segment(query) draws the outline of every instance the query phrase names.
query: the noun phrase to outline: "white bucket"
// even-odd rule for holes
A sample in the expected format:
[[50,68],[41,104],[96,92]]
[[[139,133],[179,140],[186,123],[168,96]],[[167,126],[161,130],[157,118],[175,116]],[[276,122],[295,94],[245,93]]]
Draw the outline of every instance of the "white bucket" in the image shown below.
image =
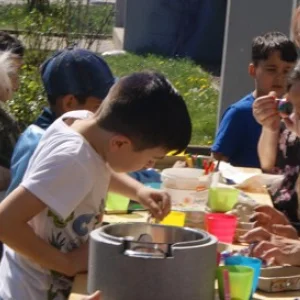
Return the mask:
[[162,183],[162,188],[170,194],[172,203],[172,210],[191,211],[204,211],[207,202],[208,196],[208,191],[209,177],[204,175],[204,171],[200,169],[188,168],[172,168],[163,170],[161,175]]

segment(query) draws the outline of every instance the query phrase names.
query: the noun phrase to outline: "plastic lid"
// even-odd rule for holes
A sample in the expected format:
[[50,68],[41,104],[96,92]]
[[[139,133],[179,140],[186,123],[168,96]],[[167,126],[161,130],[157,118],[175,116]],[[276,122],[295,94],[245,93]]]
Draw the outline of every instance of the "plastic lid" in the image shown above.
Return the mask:
[[162,171],[161,175],[164,177],[175,179],[196,179],[199,177],[204,175],[204,170],[200,169],[192,168],[167,168]]

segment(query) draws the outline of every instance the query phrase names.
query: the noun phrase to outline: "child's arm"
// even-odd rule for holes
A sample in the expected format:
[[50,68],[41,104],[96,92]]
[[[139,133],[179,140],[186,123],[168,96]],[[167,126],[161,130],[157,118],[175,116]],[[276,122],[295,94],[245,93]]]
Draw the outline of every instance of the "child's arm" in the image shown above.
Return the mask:
[[277,104],[275,99],[277,95],[271,92],[266,96],[260,97],[255,100],[253,104],[253,115],[256,120],[262,127],[262,132],[259,140],[258,147],[258,152],[261,166],[264,171],[271,171],[274,167],[276,162],[278,143],[279,139],[280,125],[280,116],[277,108]]
[[125,173],[117,173],[113,171],[111,171],[112,177],[111,175],[111,180],[109,188],[109,190],[116,193],[121,194],[133,200],[134,200],[138,201],[137,196],[137,192],[139,189],[144,187],[144,185],[131,177]]
[[261,135],[259,140],[258,147],[258,153],[260,161],[261,167],[264,171],[269,172],[271,172],[275,166],[276,162],[277,153],[279,137],[279,131],[275,132],[270,131],[267,129],[263,127]]
[[123,195],[142,204],[144,206],[149,209],[151,213],[155,218],[160,219],[164,218],[169,212],[171,204],[170,197],[167,193],[161,190],[157,190],[145,187],[145,186],[129,176],[129,175],[122,173],[117,173],[112,170],[112,175],[109,190]]
[[22,255],[45,268],[59,272],[69,276],[74,276],[76,273],[86,271],[87,269],[88,246],[84,245],[70,253],[63,253],[53,247],[36,235],[28,223],[32,218],[44,210],[46,206],[43,202],[23,187],[19,187],[3,200],[0,206],[0,240]]

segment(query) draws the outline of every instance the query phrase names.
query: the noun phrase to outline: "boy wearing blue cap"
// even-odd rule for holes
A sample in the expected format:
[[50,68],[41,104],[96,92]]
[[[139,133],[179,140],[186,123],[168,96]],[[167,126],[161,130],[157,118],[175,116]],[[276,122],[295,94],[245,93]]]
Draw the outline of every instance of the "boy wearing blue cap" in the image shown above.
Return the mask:
[[[14,150],[11,161],[11,181],[6,193],[6,196],[13,191],[21,182],[31,157],[39,142],[45,130],[54,122],[56,118],[69,111],[78,110],[87,110],[95,112],[107,94],[115,79],[108,65],[102,58],[90,51],[83,49],[76,49],[70,48],[55,53],[54,55],[44,62],[41,68],[41,75],[50,108],[45,108],[34,124],[30,125],[24,132],[19,139]],[[146,170],[132,173],[131,176],[141,182],[147,182],[160,181],[160,176],[155,170]]]
[[11,182],[6,193],[8,194],[13,191],[20,183],[23,177],[31,157],[39,142],[44,131],[54,122],[56,118],[69,111],[78,110],[87,110],[95,112],[115,81],[114,77],[108,65],[103,59],[92,52],[87,50],[69,48],[55,53],[52,57],[45,61],[41,67],[41,75],[50,108],[45,108],[34,124],[30,125],[24,132],[19,139],[14,150],[11,162]]
[[[3,200],[0,206],[0,238],[5,244],[4,253],[0,267],[0,298],[17,300],[30,299],[67,299],[72,285],[72,277],[87,270],[88,244],[88,236],[103,215],[104,200],[107,190],[122,194],[139,202],[149,209],[152,215],[160,220],[170,211],[170,198],[166,192],[148,188],[123,173],[139,170],[149,163],[165,156],[167,152],[174,150],[181,152],[189,143],[191,135],[191,122],[185,102],[166,78],[160,74],[151,72],[133,73],[121,79],[113,86],[95,114],[83,110],[69,112],[59,118],[47,129],[30,161],[21,185]],[[179,121],[174,124],[173,119]]]

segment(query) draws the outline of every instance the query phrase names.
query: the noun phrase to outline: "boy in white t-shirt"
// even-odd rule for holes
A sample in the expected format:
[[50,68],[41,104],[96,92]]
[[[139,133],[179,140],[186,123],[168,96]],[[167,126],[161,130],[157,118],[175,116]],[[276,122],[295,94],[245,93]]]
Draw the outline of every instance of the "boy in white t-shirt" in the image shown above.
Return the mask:
[[88,234],[101,221],[107,189],[122,194],[143,204],[156,218],[161,219],[169,212],[170,206],[169,194],[148,188],[123,173],[142,169],[146,165],[164,156],[169,151],[174,149],[181,151],[185,149],[191,137],[191,121],[184,100],[163,75],[149,72],[131,74],[119,80],[112,88],[100,107],[94,115],[87,111],[75,111],[65,114],[49,127],[42,138],[30,161],[21,185],[5,198],[0,205],[0,239],[6,244],[0,267],[0,299],[26,300],[67,299],[72,285],[72,277],[78,273],[87,271],[88,249]]

